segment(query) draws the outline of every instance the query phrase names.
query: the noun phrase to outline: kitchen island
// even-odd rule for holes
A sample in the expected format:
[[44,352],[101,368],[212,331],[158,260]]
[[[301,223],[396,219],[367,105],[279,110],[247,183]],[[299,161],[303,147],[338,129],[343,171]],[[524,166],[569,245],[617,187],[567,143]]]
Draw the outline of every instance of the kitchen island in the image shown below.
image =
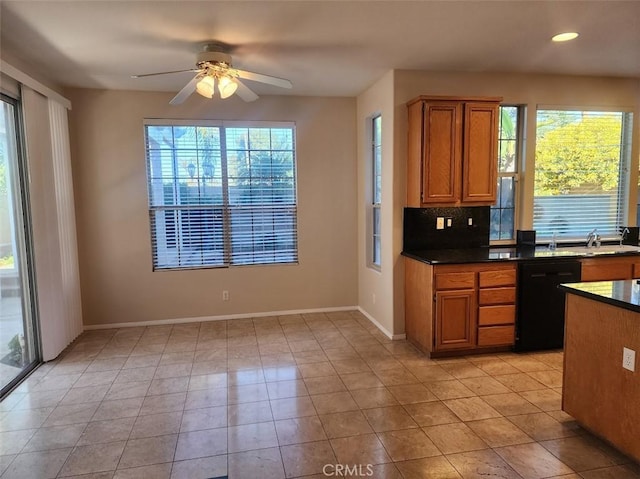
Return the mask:
[[[566,292],[564,367],[562,408],[584,427],[612,444],[636,460],[640,460],[640,285],[637,280],[563,284],[559,287]],[[637,355],[634,362],[635,372],[623,368],[623,347],[635,351]]]

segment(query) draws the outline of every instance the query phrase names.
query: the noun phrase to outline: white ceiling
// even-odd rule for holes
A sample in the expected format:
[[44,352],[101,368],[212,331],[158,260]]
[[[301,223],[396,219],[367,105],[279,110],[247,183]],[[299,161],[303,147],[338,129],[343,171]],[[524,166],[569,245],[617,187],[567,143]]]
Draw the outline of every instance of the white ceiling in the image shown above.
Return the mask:
[[[57,1],[0,1],[1,30],[0,47],[64,86],[116,89],[178,91],[191,77],[190,72],[143,79],[130,79],[131,74],[184,69],[194,66],[196,53],[207,40],[217,40],[233,45],[234,67],[290,79],[295,87],[289,91],[247,82],[257,93],[334,96],[356,96],[390,69],[477,72],[519,72],[614,76],[640,78],[640,1],[535,1],[521,0],[499,1],[364,1],[160,1]],[[579,31],[579,39],[565,44],[552,44],[549,37],[561,31]]]

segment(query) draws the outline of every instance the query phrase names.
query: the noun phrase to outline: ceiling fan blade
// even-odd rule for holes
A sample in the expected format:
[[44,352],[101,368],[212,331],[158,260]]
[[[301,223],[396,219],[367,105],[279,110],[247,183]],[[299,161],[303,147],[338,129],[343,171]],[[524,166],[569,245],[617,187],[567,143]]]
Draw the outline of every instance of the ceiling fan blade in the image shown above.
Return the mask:
[[239,77],[243,79],[255,81],[289,89],[294,85],[288,80],[280,78],[252,72],[241,70],[236,70]]
[[186,72],[198,72],[201,70],[192,68],[191,69],[179,70],[175,71],[171,71],[152,73],[135,75],[131,75],[131,78],[141,78],[153,76],[170,74]]
[[238,86],[236,93],[238,96],[246,102],[251,102],[256,100],[259,98],[258,95],[236,78],[236,82]]
[[182,104],[196,89],[196,85],[202,76],[199,72],[188,84],[183,87],[169,103],[172,105]]

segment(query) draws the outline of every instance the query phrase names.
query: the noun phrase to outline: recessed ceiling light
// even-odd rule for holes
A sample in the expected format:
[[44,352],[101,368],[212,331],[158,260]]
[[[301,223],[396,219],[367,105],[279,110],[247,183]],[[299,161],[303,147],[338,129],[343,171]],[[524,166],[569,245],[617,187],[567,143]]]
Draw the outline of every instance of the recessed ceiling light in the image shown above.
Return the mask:
[[564,32],[566,33],[561,33],[553,36],[551,41],[558,42],[563,42],[572,40],[578,37],[580,33],[574,32]]

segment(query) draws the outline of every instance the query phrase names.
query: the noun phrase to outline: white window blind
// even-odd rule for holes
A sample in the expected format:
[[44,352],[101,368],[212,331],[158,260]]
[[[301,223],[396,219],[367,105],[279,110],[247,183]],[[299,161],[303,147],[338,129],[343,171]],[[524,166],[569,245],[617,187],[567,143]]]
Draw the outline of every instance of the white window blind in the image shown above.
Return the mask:
[[539,238],[550,238],[554,233],[559,239],[582,240],[594,227],[603,238],[614,238],[618,234],[620,226],[624,224],[628,194],[626,187],[630,161],[632,122],[632,114],[623,112],[539,110],[537,114],[537,124],[535,166],[534,216],[533,225]]
[[293,124],[263,126],[231,124],[154,124],[145,124],[149,190],[149,205],[154,269],[217,267],[233,265],[297,263],[297,221],[295,150],[295,132]]

